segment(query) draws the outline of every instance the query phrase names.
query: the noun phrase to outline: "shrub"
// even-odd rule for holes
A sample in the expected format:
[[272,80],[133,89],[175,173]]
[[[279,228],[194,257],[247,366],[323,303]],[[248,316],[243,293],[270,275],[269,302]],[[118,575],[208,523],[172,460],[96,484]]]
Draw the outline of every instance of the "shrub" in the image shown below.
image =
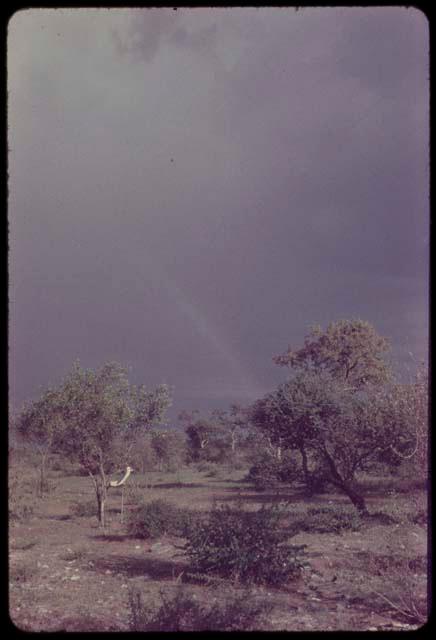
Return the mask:
[[211,572],[247,583],[265,583],[275,585],[281,585],[298,576],[304,564],[302,559],[304,546],[286,544],[290,533],[282,528],[282,511],[276,506],[263,507],[257,511],[245,511],[238,505],[234,507],[227,506],[215,507],[210,513],[207,521],[198,523],[197,527],[191,529],[185,549],[191,560],[193,570],[206,574]]
[[147,504],[142,505],[137,509],[130,513],[127,525],[129,533],[135,537],[142,538],[155,538],[167,534],[182,536],[186,535],[198,518],[198,514],[192,511],[179,509],[174,505],[163,500],[155,500]]
[[238,594],[231,593],[221,602],[215,598],[215,603],[210,596],[207,604],[200,602],[195,593],[180,586],[168,595],[162,589],[160,593],[161,604],[158,608],[143,603],[141,593],[137,590],[130,590],[129,595],[130,617],[130,630],[135,631],[232,631],[255,630],[264,622],[264,617],[273,609],[269,601],[253,598],[251,594],[246,592]]
[[328,533],[339,533],[343,530],[351,530],[355,531],[359,529],[362,523],[361,518],[355,508],[338,505],[328,506],[309,508],[306,517],[300,523],[300,529],[307,532]]
[[76,502],[70,506],[70,511],[73,516],[80,517],[89,517],[97,515],[97,506],[95,500],[83,502]]
[[277,487],[285,483],[289,484],[296,480],[299,476],[299,472],[295,460],[285,454],[281,461],[269,454],[265,454],[259,459],[255,463],[249,470],[248,479],[253,482],[257,490],[265,490]]

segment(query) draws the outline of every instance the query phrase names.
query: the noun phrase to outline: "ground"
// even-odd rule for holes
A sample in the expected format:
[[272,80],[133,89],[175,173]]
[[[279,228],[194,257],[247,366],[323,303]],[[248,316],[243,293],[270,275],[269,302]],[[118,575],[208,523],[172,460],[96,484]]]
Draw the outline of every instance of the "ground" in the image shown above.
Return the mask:
[[[34,513],[29,519],[12,521],[9,530],[10,568],[9,608],[12,620],[18,628],[34,631],[81,631],[129,630],[129,592],[133,586],[141,591],[145,600],[155,598],[162,587],[172,589],[175,584],[185,581],[189,568],[182,548],[184,539],[166,536],[157,540],[140,540],[130,537],[120,519],[121,489],[110,490],[108,504],[108,525],[104,532],[99,528],[95,516],[72,515],[71,505],[94,499],[92,483],[88,477],[65,476],[58,472],[52,478],[52,489],[48,496],[33,501]],[[264,628],[271,630],[348,630],[413,629],[420,625],[405,608],[403,599],[422,600],[426,594],[427,531],[425,523],[414,524],[406,517],[417,504],[426,504],[423,492],[403,494],[380,490],[381,486],[365,491],[371,513],[379,513],[357,531],[343,531],[339,534],[300,532],[291,541],[306,544],[308,566],[300,578],[283,589],[256,588],[261,597],[272,599],[274,607]],[[229,501],[241,495],[252,508],[270,500],[286,502],[291,518],[300,516],[313,506],[348,503],[345,497],[334,494],[324,494],[307,500],[301,490],[283,489],[279,492],[257,492],[244,479],[246,471],[222,470],[214,476],[190,467],[175,473],[154,472],[132,478],[131,497],[140,494],[145,501],[161,498],[190,509],[210,509],[214,500]],[[190,585],[200,598],[209,598],[210,586]],[[380,513],[400,514],[396,523],[385,524]],[[130,507],[126,499],[125,516]]]

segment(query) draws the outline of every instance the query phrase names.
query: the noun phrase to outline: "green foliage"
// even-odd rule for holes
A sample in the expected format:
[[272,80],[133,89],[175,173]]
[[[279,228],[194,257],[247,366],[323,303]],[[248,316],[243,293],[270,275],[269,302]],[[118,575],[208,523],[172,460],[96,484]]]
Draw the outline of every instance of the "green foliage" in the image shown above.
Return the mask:
[[159,468],[168,471],[175,471],[182,466],[186,458],[186,440],[183,433],[173,430],[153,430],[151,434],[151,443],[154,454],[158,462]]
[[312,533],[333,533],[337,534],[345,530],[358,531],[362,524],[362,520],[358,514],[354,509],[340,505],[333,505],[331,506],[309,508],[306,517],[299,524],[299,529]]
[[[116,362],[108,362],[96,371],[82,369],[78,362],[56,390],[49,389],[40,400],[25,408],[19,420],[18,429],[26,437],[38,438],[42,448],[41,485],[43,481],[45,457],[51,447],[79,463],[91,477],[95,488],[99,522],[104,527],[104,512],[107,493],[107,475],[120,461],[125,462],[129,451],[135,444],[134,438],[140,430],[162,421],[164,413],[170,402],[169,388],[164,384],[149,392],[144,386],[137,387],[129,383],[126,369]],[[118,447],[123,442],[124,452]]]
[[297,466],[295,460],[286,452],[280,460],[265,451],[258,459],[254,465],[249,469],[248,480],[254,483],[256,489],[261,491],[276,488],[283,484],[290,484],[299,478],[301,472]]
[[312,327],[310,334],[306,337],[302,348],[295,350],[290,348],[283,354],[275,357],[274,361],[279,365],[289,367],[295,370],[316,371],[327,371],[334,379],[343,381],[355,388],[360,388],[370,384],[380,385],[388,381],[390,377],[390,371],[385,359],[385,355],[389,350],[389,344],[386,338],[379,336],[371,324],[358,319],[341,321],[331,323],[325,330],[318,326]]
[[167,534],[178,536],[182,536],[186,535],[196,521],[198,517],[197,513],[192,511],[180,509],[171,503],[158,499],[146,504],[141,505],[134,511],[130,513],[127,525],[128,530],[131,535],[138,538],[157,538]]
[[214,573],[246,583],[263,583],[275,585],[282,585],[298,576],[303,565],[303,550],[305,545],[300,546],[287,544],[289,533],[281,527],[283,514],[277,506],[264,506],[258,511],[245,511],[239,506],[233,507],[227,506],[215,507],[210,513],[208,519],[189,531],[186,551],[191,561],[193,569],[203,573]]
[[229,450],[229,445],[226,431],[220,418],[213,410],[210,415],[205,417],[201,416],[198,410],[190,412],[183,411],[179,416],[179,420],[185,425],[185,432],[187,436],[187,458],[188,462],[210,461],[219,463],[224,461]]
[[64,428],[58,438],[59,449],[76,457],[89,472],[96,473],[102,466],[106,469],[109,462],[118,462],[119,451],[114,450],[114,443],[117,437],[124,436],[126,442],[139,428],[148,426],[154,421],[161,420],[164,412],[170,401],[168,388],[162,385],[153,391],[147,391],[144,386],[137,387],[130,385],[126,373],[126,369],[117,363],[106,363],[98,371],[84,370],[76,364],[61,386]]
[[395,434],[388,447],[381,450],[379,459],[389,466],[398,468],[398,473],[426,482],[428,477],[429,459],[428,461],[429,421],[428,408],[429,402],[429,391],[428,370],[422,366],[418,371],[415,381],[411,384],[396,384],[386,389],[383,395],[383,412],[385,422],[390,425],[391,432]]
[[288,349],[285,353],[275,358],[276,363],[290,368],[293,376],[274,392],[257,401],[252,408],[251,421],[273,444],[301,452],[303,477],[310,490],[315,479],[307,467],[307,453],[313,453],[323,469],[322,484],[329,482],[344,492],[362,514],[367,512],[364,500],[356,486],[356,472],[361,471],[401,438],[394,420],[385,421],[388,413],[384,405],[383,386],[390,380],[391,372],[385,360],[389,346],[387,340],[379,335],[369,323],[359,320],[343,320],[330,324],[324,332],[320,327],[313,327],[300,349]]
[[214,593],[207,593],[207,603],[201,601],[196,594],[185,587],[181,585],[168,594],[161,590],[160,595],[161,605],[157,607],[149,603],[144,604],[140,590],[134,589],[129,590],[130,624],[130,631],[246,631],[259,629],[273,607],[269,601],[257,598],[249,592],[231,592],[219,599],[213,597]]

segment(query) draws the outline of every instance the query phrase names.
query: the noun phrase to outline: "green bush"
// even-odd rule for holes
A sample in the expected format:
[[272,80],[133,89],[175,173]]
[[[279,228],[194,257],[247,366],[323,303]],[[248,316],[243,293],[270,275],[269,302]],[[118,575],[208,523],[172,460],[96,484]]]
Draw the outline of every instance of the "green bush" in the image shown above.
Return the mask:
[[161,604],[158,608],[143,602],[141,594],[138,590],[131,589],[129,593],[130,621],[130,631],[233,631],[256,630],[263,623],[266,616],[273,609],[270,602],[253,598],[250,593],[230,593],[221,601],[214,599],[207,594],[208,604],[200,602],[197,595],[183,586],[180,586],[168,595],[162,589],[160,593]]
[[135,537],[140,538],[155,538],[167,534],[179,536],[185,536],[189,531],[198,518],[198,514],[192,511],[179,509],[174,505],[163,500],[159,499],[140,506],[134,511],[130,513],[127,525],[129,533]]
[[276,506],[264,506],[256,511],[244,511],[239,504],[235,507],[227,506],[216,507],[211,511],[207,520],[201,522],[188,533],[188,541],[185,548],[192,564],[192,569],[206,574],[210,572],[226,577],[239,580],[244,583],[252,583],[282,585],[298,576],[303,566],[304,545],[288,545],[289,532],[282,527],[283,512]]
[[300,474],[295,461],[290,457],[285,454],[280,461],[269,454],[265,454],[259,459],[255,463],[249,470],[248,480],[254,483],[256,490],[266,490],[280,486],[282,484],[289,484],[296,480]]
[[352,507],[348,507],[339,505],[328,506],[309,508],[306,517],[300,522],[299,526],[301,530],[309,532],[324,533],[339,533],[343,530],[351,530],[355,531],[359,529],[362,524],[362,520],[357,511]]

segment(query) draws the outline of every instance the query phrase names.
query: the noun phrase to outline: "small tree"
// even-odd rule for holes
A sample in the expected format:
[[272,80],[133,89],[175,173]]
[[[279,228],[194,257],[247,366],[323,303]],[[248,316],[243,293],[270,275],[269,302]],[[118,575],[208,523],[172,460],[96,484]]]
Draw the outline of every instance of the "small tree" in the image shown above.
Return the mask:
[[164,384],[151,391],[146,390],[144,386],[137,387],[130,384],[127,378],[126,369],[117,363],[109,362],[96,371],[82,369],[77,362],[60,387],[59,392],[61,397],[62,413],[64,427],[57,437],[57,443],[60,450],[76,459],[91,477],[95,489],[98,509],[98,518],[101,526],[105,526],[105,507],[108,485],[106,474],[118,462],[120,453],[116,445],[122,439],[126,444],[127,449],[132,446],[132,439],[138,431],[162,420],[164,413],[170,402],[169,390]]

